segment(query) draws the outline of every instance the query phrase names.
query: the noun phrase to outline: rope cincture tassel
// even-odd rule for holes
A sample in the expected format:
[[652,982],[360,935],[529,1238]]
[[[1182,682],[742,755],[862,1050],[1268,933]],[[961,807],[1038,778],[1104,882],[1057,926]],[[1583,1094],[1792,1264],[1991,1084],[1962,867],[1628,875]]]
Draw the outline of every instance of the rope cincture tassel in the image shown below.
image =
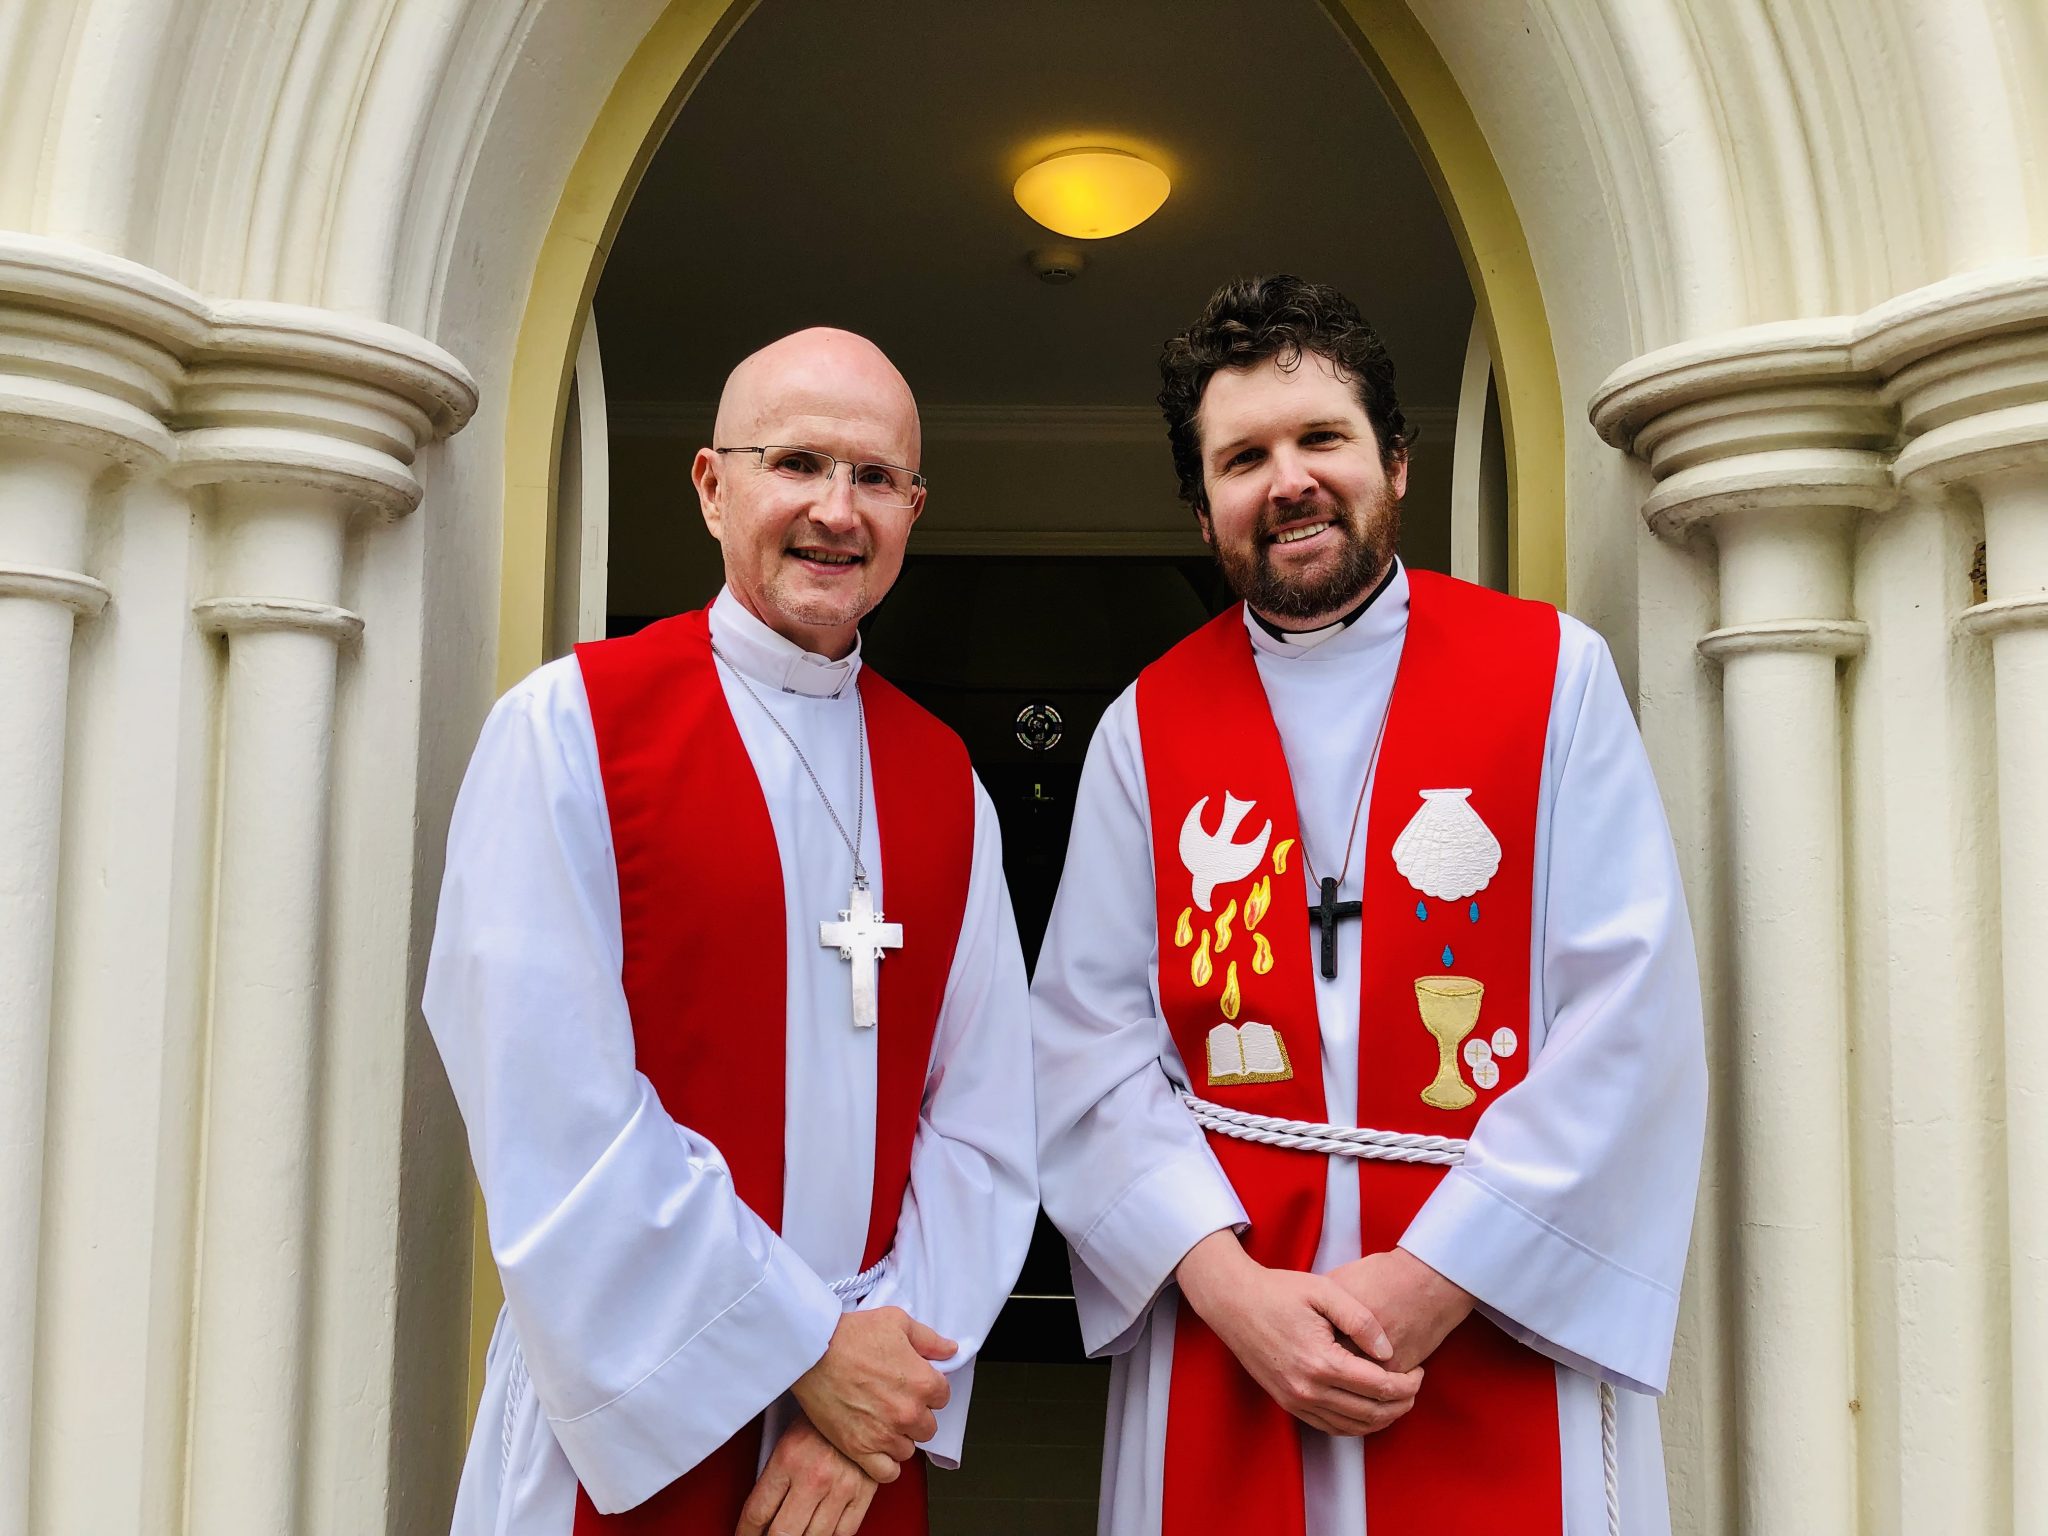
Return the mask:
[[[1455,1138],[1320,1124],[1259,1115],[1218,1105],[1183,1089],[1180,1096],[1202,1129],[1240,1140],[1327,1155],[1454,1167],[1464,1160],[1468,1142]],[[1612,1384],[1602,1380],[1598,1385],[1605,1503],[1609,1536],[1621,1536],[1617,1398]]]
[[881,1259],[867,1269],[856,1275],[830,1283],[830,1288],[835,1297],[843,1303],[861,1301],[873,1290],[890,1268],[891,1255],[885,1254]]

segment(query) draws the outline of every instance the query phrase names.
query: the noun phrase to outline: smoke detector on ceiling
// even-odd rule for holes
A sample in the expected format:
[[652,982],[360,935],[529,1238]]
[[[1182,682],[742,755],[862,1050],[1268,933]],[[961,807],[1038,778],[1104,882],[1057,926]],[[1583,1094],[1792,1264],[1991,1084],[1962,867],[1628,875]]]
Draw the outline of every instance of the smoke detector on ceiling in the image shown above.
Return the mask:
[[1062,244],[1050,244],[1034,248],[1026,253],[1026,259],[1031,268],[1044,283],[1058,285],[1070,282],[1084,270],[1087,260],[1078,248]]

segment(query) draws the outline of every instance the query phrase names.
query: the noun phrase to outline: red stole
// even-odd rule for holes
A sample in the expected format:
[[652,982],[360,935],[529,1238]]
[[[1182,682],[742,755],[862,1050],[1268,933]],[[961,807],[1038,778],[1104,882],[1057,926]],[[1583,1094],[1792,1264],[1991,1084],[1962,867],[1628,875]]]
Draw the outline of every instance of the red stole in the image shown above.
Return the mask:
[[[782,870],[768,808],[715,669],[705,610],[653,624],[634,636],[576,648],[594,727],[616,858],[624,944],[623,983],[633,1021],[637,1062],[670,1115],[719,1147],[747,1206],[777,1230],[782,1216],[787,965]],[[889,1250],[904,1197],[935,1027],[964,913],[973,845],[974,807],[970,766],[959,738],[869,669],[861,670],[886,914],[904,925],[906,943],[880,965],[875,1173],[864,1269]],[[635,1509],[603,1517],[579,1488],[573,1536],[686,1536],[732,1530],[755,1479],[761,1432],[758,1420],[689,1472]],[[881,1488],[861,1529],[871,1536],[923,1536],[926,1520],[922,1458],[912,1458],[897,1481]]]
[[[1340,930],[1339,974],[1361,977],[1357,1124],[1383,1130],[1468,1138],[1485,1108],[1527,1072],[1535,819],[1559,640],[1555,611],[1428,573],[1411,572],[1409,617],[1367,823],[1360,928]],[[1308,918],[1297,812],[1285,757],[1237,606],[1148,667],[1138,683],[1138,712],[1153,832],[1162,1006],[1196,1092],[1217,1103],[1265,1115],[1327,1123],[1313,973],[1320,937]],[[1563,1528],[1554,1364],[1474,1314],[1432,1355],[1415,1409],[1389,1429],[1365,1438],[1367,1524],[1377,1536],[1543,1536]],[[1268,1398],[1191,1308],[1181,1306],[1176,1327],[1164,1470],[1164,1536],[1226,1530],[1305,1536],[1299,1424]],[[1265,1265],[1310,1270],[1320,1236],[1327,1158],[1213,1135],[1209,1140],[1250,1215],[1247,1251]],[[1503,849],[1499,869],[1473,900],[1426,898],[1396,869],[1392,847],[1431,789],[1461,788]],[[1500,1080],[1460,1110],[1430,1108],[1419,1095],[1440,1073],[1439,1047],[1420,1021],[1416,981],[1448,974],[1484,984],[1475,1040],[1511,1027],[1521,1048],[1495,1060]],[[1271,820],[1268,851],[1248,877],[1216,886],[1208,912],[1196,907],[1179,848],[1183,821],[1205,796],[1202,832],[1215,834],[1226,793],[1257,803],[1231,835],[1246,844]],[[1363,1251],[1393,1248],[1444,1172],[1440,1167],[1359,1160]],[[1293,1076],[1283,1081],[1209,1084],[1207,1035],[1222,1022],[1271,1024],[1280,1034]],[[1457,1071],[1469,1090],[1474,1073],[1460,1056]],[[1354,744],[1361,775],[1371,742]],[[1332,866],[1342,851],[1316,850]]]

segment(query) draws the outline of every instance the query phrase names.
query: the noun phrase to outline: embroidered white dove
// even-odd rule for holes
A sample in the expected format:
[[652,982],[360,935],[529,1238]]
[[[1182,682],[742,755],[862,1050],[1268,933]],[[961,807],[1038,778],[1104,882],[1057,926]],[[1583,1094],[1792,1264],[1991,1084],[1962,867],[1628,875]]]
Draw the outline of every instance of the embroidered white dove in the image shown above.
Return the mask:
[[1265,854],[1272,830],[1270,818],[1252,841],[1240,843],[1231,839],[1257,802],[1241,800],[1225,792],[1222,820],[1215,834],[1205,832],[1201,823],[1210,798],[1205,796],[1190,809],[1179,834],[1179,854],[1192,879],[1192,900],[1204,912],[1210,911],[1215,888],[1242,879],[1258,867]]

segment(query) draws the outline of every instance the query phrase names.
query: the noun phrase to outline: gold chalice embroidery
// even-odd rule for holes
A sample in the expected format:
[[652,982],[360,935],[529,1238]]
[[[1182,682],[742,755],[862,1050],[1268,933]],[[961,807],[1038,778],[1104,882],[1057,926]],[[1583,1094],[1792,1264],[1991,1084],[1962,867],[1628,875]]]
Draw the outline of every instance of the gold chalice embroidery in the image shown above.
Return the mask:
[[1485,987],[1477,980],[1459,976],[1419,977],[1414,984],[1422,1022],[1437,1044],[1440,1054],[1439,1070],[1434,1080],[1420,1093],[1421,1101],[1434,1108],[1450,1111],[1470,1106],[1478,1095],[1463,1081],[1457,1066],[1457,1047],[1475,1030]]

